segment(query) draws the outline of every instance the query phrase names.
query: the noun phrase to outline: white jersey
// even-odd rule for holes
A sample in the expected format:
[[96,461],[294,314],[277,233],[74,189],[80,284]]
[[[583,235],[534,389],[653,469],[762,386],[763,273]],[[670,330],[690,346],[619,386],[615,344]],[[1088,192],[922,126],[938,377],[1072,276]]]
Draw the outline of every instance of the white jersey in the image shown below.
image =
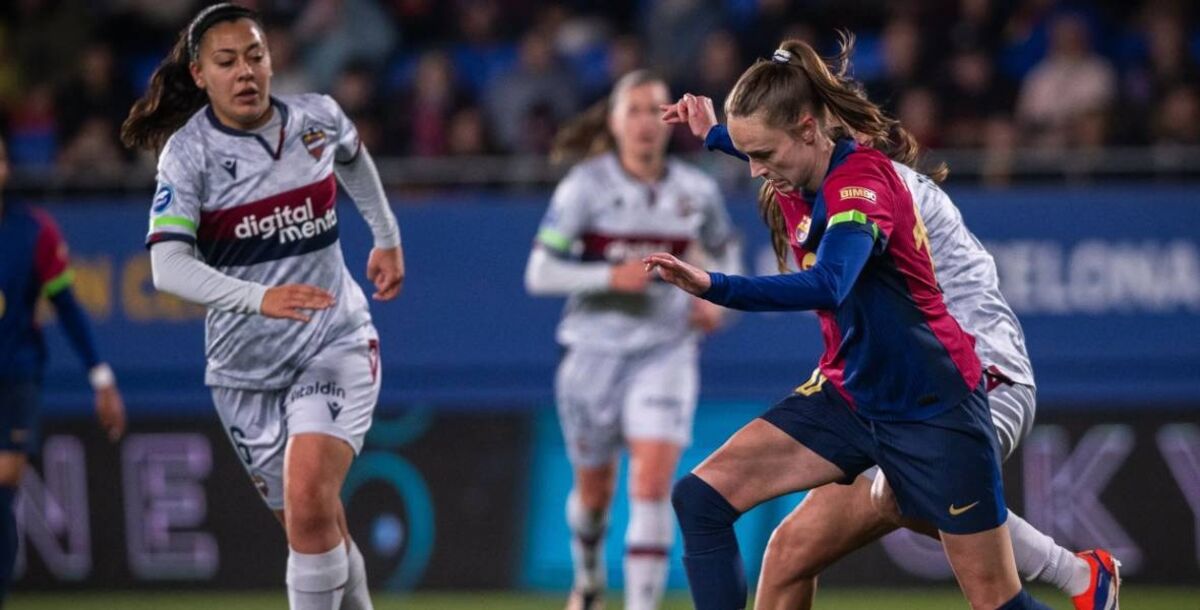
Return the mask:
[[[681,257],[694,253],[693,244],[710,256],[723,259],[732,251],[736,236],[717,183],[695,167],[676,160],[668,160],[665,178],[653,185],[634,179],[623,169],[614,153],[585,160],[574,167],[557,187],[538,233],[538,243],[554,255],[584,262],[618,263],[638,259],[656,251],[667,251]],[[570,295],[556,336],[562,345],[611,352],[635,352],[669,342],[697,337],[688,319],[693,297],[657,279],[651,282],[644,294],[620,294],[603,290]]]
[[936,275],[949,312],[976,341],[976,352],[986,369],[995,366],[1003,376],[1014,382],[1034,386],[1034,378],[1020,323],[1000,291],[996,265],[992,257],[965,225],[960,212],[945,192],[930,178],[900,163],[892,163],[911,193],[927,231]]
[[328,290],[336,300],[334,307],[312,313],[310,323],[209,309],[206,321],[207,385],[262,390],[290,387],[299,371],[327,345],[371,321],[365,297],[346,269],[339,243],[334,163],[350,161],[360,152],[357,131],[334,100],[321,94],[273,97],[271,103],[281,119],[276,137],[235,130],[220,123],[208,105],[197,113],[169,139],[158,161],[158,186],[151,211],[147,245],[172,239],[194,244],[207,264],[232,277],[265,285],[308,284]]

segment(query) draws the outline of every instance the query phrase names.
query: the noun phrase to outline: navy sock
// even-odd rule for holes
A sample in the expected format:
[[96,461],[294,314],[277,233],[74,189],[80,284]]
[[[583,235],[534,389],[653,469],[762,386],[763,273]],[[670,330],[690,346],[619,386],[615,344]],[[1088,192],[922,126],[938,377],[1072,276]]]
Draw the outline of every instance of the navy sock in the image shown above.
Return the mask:
[[11,582],[17,549],[18,539],[14,507],[14,498],[16,491],[15,487],[0,486],[0,605],[6,597]]
[[1050,607],[1040,602],[1031,596],[1027,590],[1022,589],[1016,596],[996,610],[1052,610]]
[[672,494],[672,502],[680,524],[684,547],[684,563],[695,608],[699,610],[737,610],[745,607],[747,588],[743,565],[733,527],[740,514],[714,489],[694,474],[688,474],[675,484]]

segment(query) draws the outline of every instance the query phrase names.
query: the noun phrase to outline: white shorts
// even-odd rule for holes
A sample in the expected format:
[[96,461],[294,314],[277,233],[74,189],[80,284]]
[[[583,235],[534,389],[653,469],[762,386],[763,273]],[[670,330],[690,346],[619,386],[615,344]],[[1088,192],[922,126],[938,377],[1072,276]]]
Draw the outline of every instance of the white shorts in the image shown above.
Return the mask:
[[372,325],[368,324],[330,344],[308,363],[289,388],[267,391],[256,391],[223,387],[210,388],[218,414],[238,456],[270,509],[279,510],[284,508],[283,481],[285,447],[289,436],[305,433],[318,433],[342,439],[358,454],[371,423],[380,388],[378,335]]
[[568,350],[560,363],[556,377],[557,408],[570,460],[577,467],[591,468],[613,463],[626,440],[647,439],[671,441],[683,447],[690,444],[699,383],[697,342],[688,340],[658,346],[632,354],[607,353],[575,348]]
[[1032,430],[1036,412],[1036,389],[1032,386],[1014,383],[1002,383],[988,392],[989,406],[999,442],[1002,460],[1007,460],[1012,454],[1023,439]]

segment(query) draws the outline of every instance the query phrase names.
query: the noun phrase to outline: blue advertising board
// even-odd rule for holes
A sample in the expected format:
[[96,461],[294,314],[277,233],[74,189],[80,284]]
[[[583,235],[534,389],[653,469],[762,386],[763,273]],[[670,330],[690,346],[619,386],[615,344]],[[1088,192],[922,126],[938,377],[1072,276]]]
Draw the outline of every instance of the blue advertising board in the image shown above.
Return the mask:
[[[994,190],[952,187],[949,191],[963,211],[968,225],[994,253],[1001,275],[1002,287],[1024,324],[1043,405],[1058,408],[1116,405],[1197,406],[1200,402],[1200,210],[1200,189],[1194,186],[1047,187]],[[522,276],[529,247],[545,205],[545,193],[518,195],[453,196],[394,203],[403,230],[409,277],[398,301],[370,305],[382,339],[385,402],[431,401],[494,409],[547,403],[559,350],[552,339],[562,300],[532,298],[524,292]],[[203,384],[203,310],[154,291],[143,241],[148,201],[82,201],[48,205],[71,244],[81,300],[93,315],[101,351],[113,363],[135,413],[208,413],[208,396]],[[821,350],[817,325],[811,313],[743,315],[705,343],[702,394],[709,400],[771,400],[807,377]],[[58,330],[49,330],[52,357],[47,379],[47,406],[53,413],[86,403],[86,389],[78,364]],[[772,273],[768,240],[748,193],[731,198],[730,209],[745,237],[747,264],[758,273]],[[362,283],[370,236],[351,204],[340,205],[342,242],[352,272]]]

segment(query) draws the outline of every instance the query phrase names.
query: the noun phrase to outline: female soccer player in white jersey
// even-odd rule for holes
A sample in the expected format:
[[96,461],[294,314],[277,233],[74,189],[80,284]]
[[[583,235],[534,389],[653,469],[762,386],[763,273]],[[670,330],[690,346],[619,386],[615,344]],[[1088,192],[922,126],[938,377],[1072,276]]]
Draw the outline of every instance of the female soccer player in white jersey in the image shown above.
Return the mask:
[[379,301],[396,297],[405,274],[399,232],[373,163],[351,123],[332,99],[316,94],[271,97],[271,54],[255,12],[230,3],[204,8],[182,32],[173,50],[154,72],[147,92],[133,107],[121,133],[126,145],[159,151],[158,188],[152,205],[148,239],[156,288],[208,307],[206,382],[230,438],[257,488],[285,526],[289,547],[286,580],[292,610],[370,609],[363,558],[351,540],[339,496],[345,475],[369,428],[380,385],[378,341],[364,295],[345,267],[338,239],[335,175],[369,224],[375,240],[366,269]]
[[[963,223],[960,212],[933,180],[898,162],[893,164],[911,192],[925,225],[937,276],[951,314],[976,338],[976,351],[989,373],[989,402],[1002,456],[1007,458],[1032,426],[1035,408],[1032,371],[1019,322],[999,291],[995,262]],[[765,555],[756,597],[757,608],[811,608],[818,573],[837,559],[901,525],[935,537],[937,531],[927,524],[900,518],[884,476],[875,475],[873,497],[871,477],[860,476],[850,485],[828,485],[812,490],[801,505],[776,529]],[[1077,609],[1112,608],[1117,605],[1117,565],[1105,550],[1087,551],[1075,556],[1010,511],[1007,522],[1019,571],[1023,577],[1053,584],[1071,596]],[[746,159],[732,144],[724,127],[717,123],[711,99],[686,94],[676,103],[664,107],[667,123],[687,123],[694,135],[705,140],[706,146]],[[773,198],[799,197],[794,193],[777,193],[767,184],[760,194],[760,208],[766,211],[779,207]],[[848,113],[849,108],[870,103],[844,96],[838,116],[871,117],[871,112]],[[854,92],[857,84],[840,76],[827,84]],[[785,266],[787,243],[775,242],[781,270]],[[842,57],[848,56],[852,42],[847,39]],[[1106,576],[1111,576],[1110,587],[1102,586]],[[870,136],[859,139],[869,146]]]
[[720,324],[721,309],[655,281],[646,273],[639,258],[653,251],[668,250],[682,256],[704,255],[714,268],[737,269],[739,256],[735,235],[717,185],[699,170],[666,155],[670,128],[658,120],[658,106],[670,100],[664,81],[642,70],[621,77],[610,96],[559,132],[554,153],[565,156],[586,156],[559,184],[539,230],[526,270],[526,288],[534,295],[565,295],[569,297],[557,336],[565,351],[556,376],[557,407],[575,478],[566,506],[576,578],[568,608],[600,608],[606,580],[602,550],[620,448],[630,451],[630,519],[625,538],[625,608],[636,610],[655,608],[661,600],[675,527],[668,496],[681,451],[689,442],[698,389],[698,336]]

